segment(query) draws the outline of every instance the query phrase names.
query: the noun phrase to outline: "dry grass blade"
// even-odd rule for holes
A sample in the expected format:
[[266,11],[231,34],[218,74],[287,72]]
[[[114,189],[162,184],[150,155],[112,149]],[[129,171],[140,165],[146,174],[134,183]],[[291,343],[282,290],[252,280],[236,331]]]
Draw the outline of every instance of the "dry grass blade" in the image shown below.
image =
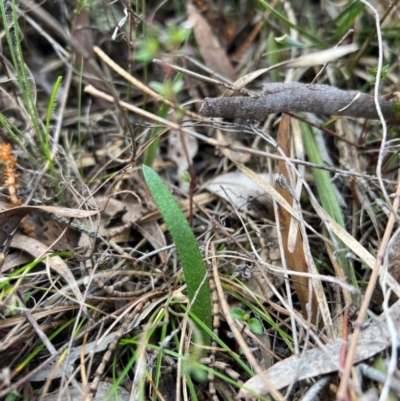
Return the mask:
[[[298,208],[294,209],[286,199],[273,187],[266,181],[261,178],[251,170],[242,165],[235,163],[238,168],[248,177],[259,186],[268,194],[287,212],[301,224],[301,218],[297,209]],[[322,317],[324,321],[325,326],[331,335],[332,321],[329,312],[327,308],[327,304],[325,299],[325,295],[321,288],[321,284],[319,280],[314,280],[314,289],[318,298],[319,307],[322,309]],[[318,273],[313,263],[311,263],[312,273],[318,275]],[[307,268],[307,275],[309,272]]]

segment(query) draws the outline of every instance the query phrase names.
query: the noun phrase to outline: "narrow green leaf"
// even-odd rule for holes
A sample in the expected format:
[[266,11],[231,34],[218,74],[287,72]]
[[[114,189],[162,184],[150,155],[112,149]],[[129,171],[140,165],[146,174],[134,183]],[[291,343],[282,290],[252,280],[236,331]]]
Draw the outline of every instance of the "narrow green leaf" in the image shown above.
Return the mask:
[[306,48],[311,46],[291,37],[286,34],[282,35],[284,36],[276,37],[274,38],[276,42],[277,42],[290,48]]
[[[153,142],[147,149],[145,153],[144,160],[144,164],[150,167],[151,167],[155,159],[159,145],[160,140],[159,138]],[[169,106],[164,104],[163,104],[160,111],[158,115],[163,118],[165,118],[168,116]],[[152,129],[150,137],[153,138],[161,132],[163,128],[157,127]]]
[[[187,221],[173,197],[157,173],[148,166],[143,165],[143,170],[144,178],[158,208],[163,216],[176,247],[182,266],[187,286],[189,299],[192,305],[192,313],[196,315],[207,327],[212,328],[211,322],[212,320],[211,311],[211,299],[209,285],[206,279],[206,271],[202,257],[195,237]],[[202,329],[204,344],[210,345],[210,335]]]
[[56,97],[62,82],[62,78],[63,77],[59,76],[56,81],[51,95],[47,111],[45,128],[46,138],[46,148],[50,148],[49,142],[50,132],[50,123],[52,115],[56,105]]
[[[323,208],[338,224],[345,228],[342,212],[328,171],[327,171],[316,168],[311,170],[314,176],[316,188]],[[317,165],[324,165],[321,155],[316,143],[312,132],[309,126],[304,123],[300,123],[304,143],[309,161]],[[353,269],[346,257],[346,246],[336,236],[332,234],[332,239],[336,245],[338,262],[347,278],[352,285],[358,288],[357,280]]]
[[277,9],[268,2],[264,0],[258,0],[261,5],[265,7],[268,11],[270,11],[273,16],[286,26],[295,29],[302,35],[310,40],[316,45],[323,48],[327,46],[321,41],[314,35],[310,33],[305,29],[293,23],[282,14],[277,11]]
[[[270,32],[268,38],[268,55],[269,65],[275,65],[279,63],[281,61],[279,57],[279,52],[277,44],[276,39],[274,36],[273,32]],[[280,73],[279,69],[275,69],[270,72],[271,82],[280,82]]]

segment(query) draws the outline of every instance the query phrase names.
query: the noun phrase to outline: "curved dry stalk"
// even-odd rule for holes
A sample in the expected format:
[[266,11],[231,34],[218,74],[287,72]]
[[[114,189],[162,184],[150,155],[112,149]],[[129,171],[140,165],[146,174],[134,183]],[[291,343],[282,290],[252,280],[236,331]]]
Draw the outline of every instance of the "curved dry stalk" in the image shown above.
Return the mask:
[[[270,114],[286,112],[308,112],[325,115],[336,115],[360,118],[379,119],[373,97],[359,92],[341,90],[328,85],[293,83],[273,83],[265,85],[261,96],[255,97],[206,98],[200,110],[201,115],[211,117],[239,118],[263,120]],[[399,103],[394,98],[398,97],[397,92],[385,97],[380,97],[379,102],[383,116],[387,120],[397,118],[399,114],[397,110]]]

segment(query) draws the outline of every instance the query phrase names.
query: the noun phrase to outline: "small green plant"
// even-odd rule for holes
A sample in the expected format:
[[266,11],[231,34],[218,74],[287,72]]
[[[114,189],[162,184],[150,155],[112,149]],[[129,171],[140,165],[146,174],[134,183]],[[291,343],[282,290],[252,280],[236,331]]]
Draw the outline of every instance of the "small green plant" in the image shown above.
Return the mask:
[[242,309],[237,307],[230,309],[231,316],[233,317],[233,318],[244,322],[245,324],[244,328],[248,326],[251,331],[255,334],[259,335],[263,334],[263,329],[262,325],[258,319],[254,317],[252,317]]
[[[211,329],[212,316],[211,315],[211,296],[208,282],[206,279],[206,271],[202,257],[195,237],[187,221],[175,200],[157,173],[148,166],[143,165],[143,172],[146,183],[167,225],[181,262],[187,287],[192,313],[198,317],[207,327]],[[204,345],[210,345],[210,334],[200,328],[203,338]]]
[[155,91],[162,95],[166,98],[170,100],[173,100],[178,93],[182,90],[184,84],[181,73],[178,73],[173,80],[168,79],[164,82],[163,83],[159,82],[152,82],[151,81],[150,86]]
[[137,61],[149,62],[160,55],[162,48],[164,48],[170,52],[175,52],[179,47],[190,35],[190,29],[183,27],[178,27],[171,24],[166,28],[160,29],[153,25],[153,29],[147,31],[144,37],[137,41],[137,51],[134,57]]
[[[173,101],[176,95],[183,87],[182,74],[177,74],[173,80],[167,79],[164,83],[158,82],[151,82],[150,85],[155,91],[162,95],[167,99]],[[156,156],[159,145],[159,139],[157,139],[147,148],[144,159],[144,164],[151,167],[153,163]],[[161,118],[167,118],[170,109],[168,105],[163,104],[158,114]],[[152,129],[150,136],[152,139],[161,132],[162,128],[157,127]]]
[[[368,69],[368,74],[370,75],[370,79],[369,82],[371,85],[375,84],[377,75],[378,69],[377,67],[373,67]],[[380,80],[383,81],[386,77],[389,69],[389,65],[388,64],[382,67],[382,68]]]
[[43,144],[43,130],[41,129],[39,115],[35,103],[35,99],[26,67],[24,62],[18,26],[18,16],[16,10],[15,0],[8,2],[0,2],[0,7],[2,18],[4,22],[4,30],[10,52],[11,59],[15,72],[17,81],[21,90],[23,103],[30,118],[36,134]]
[[5,401],[12,401],[20,399],[20,398],[22,395],[16,390],[13,391],[9,394],[6,396]]
[[89,5],[90,7],[89,0],[84,0],[79,2],[78,3],[78,4],[74,11],[76,13],[74,14],[78,14],[83,10],[89,10]]
[[160,42],[158,37],[154,34],[150,34],[145,38],[138,40],[138,51],[135,56],[136,61],[140,61],[149,62],[156,57],[157,57],[160,50]]

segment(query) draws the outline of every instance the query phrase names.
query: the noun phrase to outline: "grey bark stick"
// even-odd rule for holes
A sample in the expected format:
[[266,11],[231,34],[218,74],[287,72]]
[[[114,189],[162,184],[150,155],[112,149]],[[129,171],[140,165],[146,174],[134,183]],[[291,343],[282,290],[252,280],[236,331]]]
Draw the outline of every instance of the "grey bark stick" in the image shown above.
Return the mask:
[[[358,118],[378,119],[373,96],[368,95],[357,92],[341,90],[332,86],[316,84],[286,83],[265,84],[261,96],[255,97],[207,98],[203,102],[200,112],[203,116],[212,117],[237,118],[264,120],[269,114],[285,112],[309,112],[317,114],[346,116]],[[390,120],[394,118],[395,100],[391,99],[380,98],[380,105],[385,119]]]

